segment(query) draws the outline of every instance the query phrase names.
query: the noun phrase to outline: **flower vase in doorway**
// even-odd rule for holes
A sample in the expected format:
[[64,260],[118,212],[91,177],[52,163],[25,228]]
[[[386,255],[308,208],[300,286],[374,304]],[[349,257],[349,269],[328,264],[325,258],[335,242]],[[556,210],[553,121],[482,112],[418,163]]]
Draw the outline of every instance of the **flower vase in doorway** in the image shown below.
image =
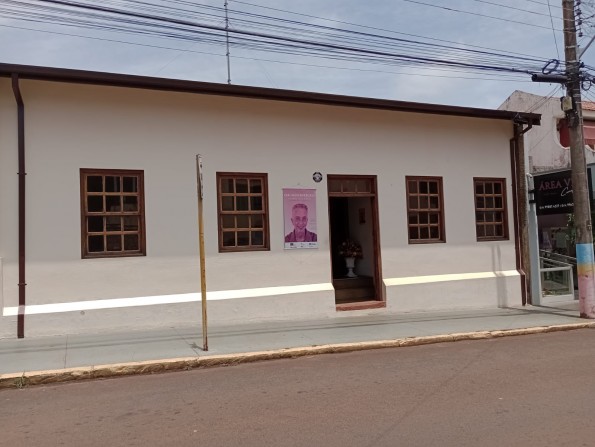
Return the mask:
[[348,239],[342,243],[339,247],[339,254],[345,258],[345,262],[348,270],[346,277],[353,278],[357,277],[354,271],[355,265],[355,260],[363,257],[362,248],[358,242]]

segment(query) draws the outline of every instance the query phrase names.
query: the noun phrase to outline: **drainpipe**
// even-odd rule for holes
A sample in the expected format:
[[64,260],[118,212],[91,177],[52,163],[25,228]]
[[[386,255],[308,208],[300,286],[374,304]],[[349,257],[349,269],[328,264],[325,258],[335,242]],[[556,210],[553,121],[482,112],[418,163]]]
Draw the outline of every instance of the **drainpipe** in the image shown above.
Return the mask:
[[19,301],[17,321],[17,338],[24,338],[24,325],[26,294],[25,267],[25,186],[25,143],[24,120],[24,105],[21,94],[18,74],[12,74],[12,87],[17,105],[18,121],[18,223],[18,248],[19,280],[18,284],[19,292]]
[[[514,136],[510,140],[510,151],[513,197],[513,206],[515,237],[516,267],[521,277],[522,305],[531,304],[531,291],[528,286],[527,281],[527,275],[531,276],[528,246],[528,241],[526,236],[527,230],[527,214],[525,208],[527,189],[525,173],[524,152],[524,144],[522,136],[532,128],[532,123],[524,123],[519,120],[513,120]],[[526,128],[522,128],[523,124],[527,124]]]

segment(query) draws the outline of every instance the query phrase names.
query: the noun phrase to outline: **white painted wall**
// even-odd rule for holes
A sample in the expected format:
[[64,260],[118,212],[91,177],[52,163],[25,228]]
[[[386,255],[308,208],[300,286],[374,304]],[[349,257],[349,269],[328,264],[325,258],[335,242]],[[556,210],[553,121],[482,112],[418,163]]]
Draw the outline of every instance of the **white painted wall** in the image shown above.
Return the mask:
[[[475,242],[473,176],[507,177],[509,213],[512,217],[509,145],[513,125],[506,121],[384,111],[108,87],[36,81],[20,81],[26,108],[27,192],[27,304],[32,305],[191,293],[200,289],[198,280],[195,154],[202,153],[204,163],[207,272],[209,291],[331,283],[326,174],[377,174],[383,274],[385,279],[413,276],[515,270],[514,241]],[[147,257],[113,259],[80,259],[80,168],[144,169],[145,191]],[[271,239],[271,252],[218,253],[215,172],[268,172]],[[8,80],[0,80],[0,257],[2,261],[2,289],[5,309],[17,305],[17,255],[16,108]],[[520,304],[519,277],[477,280],[478,287],[465,287],[466,281],[448,282],[455,289],[427,284],[385,287],[389,310],[439,309]],[[171,304],[154,306],[27,316],[27,334],[43,334],[171,324],[201,320],[195,305]],[[257,319],[309,318],[335,315],[333,291],[322,288],[317,292],[210,302],[213,323]],[[411,245],[407,243],[405,189],[405,175],[444,176],[446,244]],[[319,250],[283,250],[282,191],[284,187],[316,188]],[[0,318],[0,336],[14,336],[13,318]],[[316,170],[325,174],[325,181],[314,183],[311,176]]]

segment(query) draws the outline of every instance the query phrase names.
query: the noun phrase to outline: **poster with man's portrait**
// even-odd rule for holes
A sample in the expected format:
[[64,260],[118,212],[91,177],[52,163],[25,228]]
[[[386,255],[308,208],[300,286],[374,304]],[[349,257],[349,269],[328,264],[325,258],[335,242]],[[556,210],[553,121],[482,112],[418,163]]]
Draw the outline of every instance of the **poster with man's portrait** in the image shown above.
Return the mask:
[[318,248],[316,221],[316,189],[300,189],[288,188],[283,190],[284,228],[284,245],[285,249],[303,249]]

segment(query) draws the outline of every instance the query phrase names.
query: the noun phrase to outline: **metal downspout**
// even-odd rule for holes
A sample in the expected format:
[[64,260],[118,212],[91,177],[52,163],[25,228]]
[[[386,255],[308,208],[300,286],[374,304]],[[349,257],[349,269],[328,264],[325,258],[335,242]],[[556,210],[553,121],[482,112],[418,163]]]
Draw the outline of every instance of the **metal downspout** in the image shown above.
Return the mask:
[[24,103],[21,94],[18,74],[12,74],[12,87],[17,105],[18,121],[18,234],[18,258],[19,280],[18,284],[19,292],[19,301],[17,321],[17,338],[24,338],[24,333],[26,293],[25,266],[25,221],[25,188],[26,184],[25,179],[26,174],[25,169],[25,160]]
[[[520,139],[524,134],[532,128],[532,123],[528,122],[526,128],[522,130],[522,124],[515,121],[513,122],[514,130],[514,137],[510,139],[510,151],[513,197],[513,203],[515,239],[516,266],[517,270],[520,274],[521,278],[522,306],[527,305],[527,300],[528,290],[525,266],[523,259],[523,244],[524,240],[523,233],[524,231],[521,225],[521,204],[524,204],[524,198],[521,202],[519,196],[521,192],[521,185],[519,185],[519,179],[521,179],[519,172],[520,168],[520,150],[519,152]],[[522,180],[526,179],[524,171],[522,174]]]

